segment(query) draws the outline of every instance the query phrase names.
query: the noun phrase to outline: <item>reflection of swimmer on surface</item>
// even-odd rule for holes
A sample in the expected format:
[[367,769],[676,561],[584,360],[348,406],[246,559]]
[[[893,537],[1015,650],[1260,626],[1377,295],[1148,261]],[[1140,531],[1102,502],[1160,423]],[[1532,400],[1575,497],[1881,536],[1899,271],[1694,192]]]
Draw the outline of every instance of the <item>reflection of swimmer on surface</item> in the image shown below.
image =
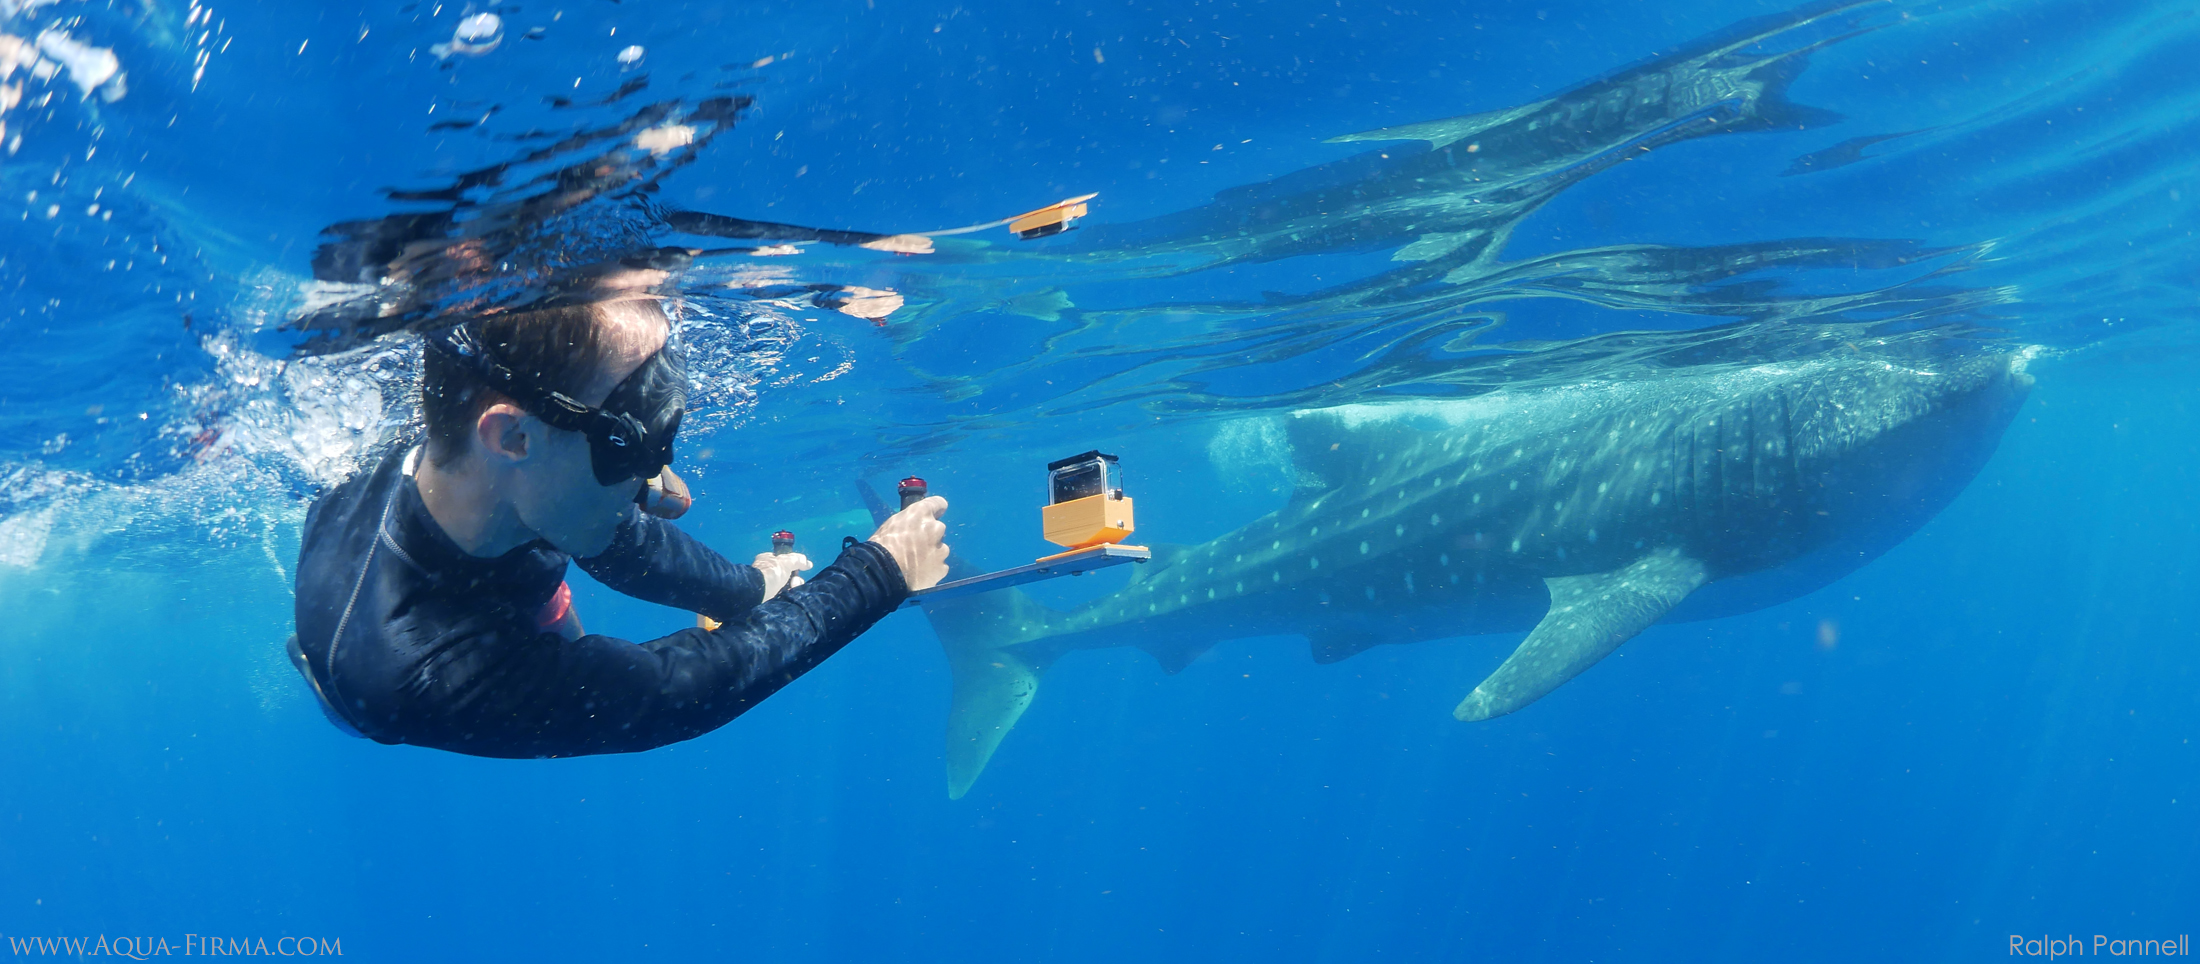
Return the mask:
[[[301,305],[284,327],[307,335],[295,348],[300,354],[328,354],[356,348],[392,332],[431,329],[448,319],[593,302],[606,287],[654,287],[681,274],[698,259],[729,256],[781,258],[818,243],[909,255],[931,254],[936,236],[959,235],[1001,226],[1026,239],[1061,233],[1086,214],[1090,194],[984,224],[919,233],[893,233],[812,227],[659,207],[653,197],[665,176],[691,162],[751,104],[749,97],[727,97],[687,104],[670,102],[647,106],[614,125],[584,131],[500,164],[461,173],[439,189],[385,191],[393,203],[437,205],[435,209],[339,223],[324,229]],[[805,297],[813,306],[879,322],[903,305],[897,291],[807,282],[757,297]],[[719,248],[665,244],[668,235],[736,242]],[[645,277],[638,285],[618,276]]]
[[[696,736],[721,726],[821,662],[945,571],[941,498],[926,499],[890,518],[866,543],[850,541],[837,561],[806,583],[795,574],[811,566],[801,554],[760,554],[752,566],[735,565],[636,504],[668,465],[686,400],[686,366],[654,299],[629,299],[477,318],[430,335],[421,378],[424,443],[389,455],[316,499],[305,524],[298,573],[293,659],[339,727],[389,744],[405,743],[491,757],[548,757],[643,750]],[[720,629],[687,629],[639,645],[583,632],[563,577],[569,559],[618,592],[712,617]]]
[[[539,283],[516,293],[497,290],[513,266],[499,239],[446,236],[456,222],[447,216],[404,215],[332,226],[326,233],[338,239],[322,245],[314,257],[315,288],[309,291],[307,304],[286,327],[309,334],[300,351],[317,354],[347,350],[394,331],[432,326],[452,308],[469,307],[484,313],[552,307],[600,298],[607,289],[641,289],[661,286],[699,257],[740,253],[768,257],[798,253],[802,244],[818,242],[906,254],[930,253],[930,237],[820,229],[675,211],[670,220],[688,233],[766,242],[749,248],[706,249],[663,247],[620,252],[612,260],[542,269]],[[901,296],[892,290],[815,283],[767,286],[757,297],[801,296],[817,307],[877,321],[903,306]],[[504,304],[484,304],[489,297],[500,297]]]
[[[433,208],[335,224],[324,230],[301,305],[284,327],[306,334],[295,350],[304,355],[347,351],[394,332],[432,330],[450,319],[591,303],[609,288],[657,287],[700,257],[787,253],[809,243],[828,243],[903,254],[928,253],[933,241],[922,235],[817,228],[662,209],[651,198],[665,176],[691,162],[751,104],[747,97],[650,104],[615,124],[582,131],[499,164],[460,173],[442,188],[385,191],[392,203]],[[813,303],[833,311],[858,302],[876,318],[883,303],[862,294],[836,299],[840,286],[815,286]],[[656,238],[674,232],[752,243],[714,249],[660,245]]]

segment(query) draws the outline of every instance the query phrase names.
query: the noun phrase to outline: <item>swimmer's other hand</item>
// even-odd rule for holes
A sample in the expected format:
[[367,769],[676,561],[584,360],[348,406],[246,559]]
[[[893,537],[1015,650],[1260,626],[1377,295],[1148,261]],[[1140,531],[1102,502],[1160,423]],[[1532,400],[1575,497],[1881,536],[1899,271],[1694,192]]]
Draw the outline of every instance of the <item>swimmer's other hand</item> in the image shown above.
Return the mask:
[[791,552],[786,554],[764,553],[757,555],[753,564],[764,577],[764,590],[762,601],[768,601],[785,589],[801,585],[805,582],[797,573],[810,569],[813,565],[805,555]]
[[869,539],[885,548],[900,568],[910,591],[914,592],[933,587],[946,576],[949,547],[944,544],[945,525],[939,519],[949,506],[947,500],[939,496],[931,496],[912,504],[890,517]]

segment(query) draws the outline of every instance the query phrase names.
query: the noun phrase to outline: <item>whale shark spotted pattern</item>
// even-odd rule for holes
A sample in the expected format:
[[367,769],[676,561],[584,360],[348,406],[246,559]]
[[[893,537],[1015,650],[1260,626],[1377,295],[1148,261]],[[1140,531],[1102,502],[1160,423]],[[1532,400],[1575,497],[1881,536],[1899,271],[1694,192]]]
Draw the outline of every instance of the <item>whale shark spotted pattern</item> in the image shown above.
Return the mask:
[[951,796],[965,794],[1036,691],[1039,674],[1068,650],[1136,644],[1174,672],[1223,639],[1303,634],[1319,662],[1342,660],[1373,645],[1530,630],[1527,640],[1454,709],[1459,720],[1487,720],[1538,700],[1658,620],[1715,618],[1771,606],[1822,587],[1896,545],[1949,502],[1984,464],[2029,389],[2028,351],[1945,349],[1928,355],[1850,353],[1786,363],[1448,400],[1358,404],[1291,412],[1265,426],[1302,483],[1286,507],[1206,544],[1157,551],[1125,589],[1070,612],[1051,612],[1015,590],[926,606],[950,657],[955,689],[947,745]]

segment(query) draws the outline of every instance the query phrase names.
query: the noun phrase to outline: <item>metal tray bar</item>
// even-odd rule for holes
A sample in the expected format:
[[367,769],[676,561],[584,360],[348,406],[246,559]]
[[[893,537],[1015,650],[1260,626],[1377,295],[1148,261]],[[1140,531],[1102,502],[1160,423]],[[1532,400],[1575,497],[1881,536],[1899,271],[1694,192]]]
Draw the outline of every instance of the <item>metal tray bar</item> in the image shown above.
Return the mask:
[[903,604],[903,608],[1021,585],[1066,575],[1079,574],[1126,563],[1143,563],[1151,558],[1151,551],[1145,547],[1105,544],[1048,557],[1027,565],[943,583],[912,594]]

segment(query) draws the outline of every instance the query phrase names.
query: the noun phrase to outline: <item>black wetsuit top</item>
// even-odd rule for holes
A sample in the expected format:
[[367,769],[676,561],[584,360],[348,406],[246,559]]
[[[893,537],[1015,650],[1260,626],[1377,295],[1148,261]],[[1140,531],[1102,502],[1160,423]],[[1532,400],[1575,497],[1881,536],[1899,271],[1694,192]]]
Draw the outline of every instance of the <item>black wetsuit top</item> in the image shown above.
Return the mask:
[[411,744],[488,757],[528,758],[639,751],[698,736],[726,723],[825,659],[899,605],[907,595],[905,580],[889,554],[875,543],[855,543],[816,577],[761,604],[762,576],[753,566],[733,564],[665,521],[634,510],[604,553],[577,562],[602,583],[634,597],[709,616],[724,624],[714,631],[690,628],[641,644],[597,634],[571,640],[537,627],[537,614],[562,584],[569,557],[542,540],[492,558],[472,557],[459,548],[430,516],[400,452],[323,494],[307,513],[297,574],[295,660],[338,721],[379,742]]

